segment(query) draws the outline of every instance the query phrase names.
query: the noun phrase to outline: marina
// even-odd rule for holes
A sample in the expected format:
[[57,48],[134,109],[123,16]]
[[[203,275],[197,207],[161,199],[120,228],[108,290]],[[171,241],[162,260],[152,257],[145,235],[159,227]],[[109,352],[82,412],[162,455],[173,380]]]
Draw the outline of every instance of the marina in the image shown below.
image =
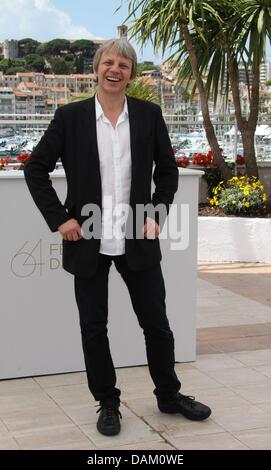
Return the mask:
[[[11,162],[16,162],[16,157],[23,153],[31,153],[47,128],[54,115],[32,115],[28,116],[0,115],[0,158],[3,159],[10,155]],[[206,136],[201,117],[192,120],[190,116],[181,116],[163,115],[168,128],[169,134],[176,158],[186,156],[191,162],[194,155],[198,153],[207,154],[210,149]],[[237,127],[230,122],[219,122],[214,119],[214,123],[220,148],[223,149],[223,154],[226,161],[234,161],[237,155],[243,155],[242,139]],[[255,134],[255,144],[257,159],[260,162],[271,162],[271,126],[265,122],[261,122],[257,127]]]

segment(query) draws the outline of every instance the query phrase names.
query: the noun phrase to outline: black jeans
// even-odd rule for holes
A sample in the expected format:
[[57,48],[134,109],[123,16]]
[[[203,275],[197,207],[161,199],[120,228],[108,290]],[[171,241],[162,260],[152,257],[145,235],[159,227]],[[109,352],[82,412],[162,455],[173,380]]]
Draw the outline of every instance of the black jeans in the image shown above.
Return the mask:
[[155,386],[154,394],[160,398],[171,399],[179,390],[181,385],[174,371],[175,358],[174,353],[174,338],[166,314],[164,281],[161,269],[160,263],[154,267],[145,271],[135,272],[131,271],[127,265],[125,255],[117,256],[111,256],[99,254],[99,261],[96,273],[91,278],[83,278],[75,277],[75,294],[79,312],[82,342],[89,388],[95,399],[102,403],[109,402],[119,402],[120,391],[116,386],[116,375],[109,347],[107,332],[108,310],[108,278],[110,266],[113,260],[118,271],[121,275],[128,288],[134,310],[137,316],[140,325],[144,333],[149,370]]

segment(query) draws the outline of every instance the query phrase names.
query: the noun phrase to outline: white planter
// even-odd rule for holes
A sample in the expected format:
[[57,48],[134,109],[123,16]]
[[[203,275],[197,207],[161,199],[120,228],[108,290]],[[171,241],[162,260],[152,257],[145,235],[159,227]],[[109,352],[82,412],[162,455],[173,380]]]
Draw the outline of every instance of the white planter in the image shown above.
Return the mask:
[[[61,269],[61,240],[58,233],[51,233],[41,215],[35,207],[25,183],[22,171],[0,171],[0,208],[2,229],[0,233],[1,251],[0,276],[1,293],[0,364],[0,379],[38,375],[79,371],[84,369],[78,316],[73,289],[73,277]],[[189,206],[189,225],[181,229],[189,235],[189,243],[182,249],[173,251],[170,246],[170,240],[161,239],[161,247],[163,255],[162,264],[167,294],[167,308],[170,324],[175,336],[175,357],[177,362],[195,361],[196,349],[196,284],[198,183],[202,172],[188,169],[179,169],[180,183],[174,200],[181,215],[181,205]],[[109,317],[109,337],[113,359],[116,367],[146,364],[144,337],[134,314],[128,291],[113,265],[110,272],[109,295],[110,300]],[[56,170],[51,175],[53,185],[63,202],[66,192],[66,182],[63,170]]]
[[259,218],[221,217],[210,217],[199,217],[198,226],[198,261],[205,261],[224,262],[237,261],[252,262],[271,263],[271,219]]

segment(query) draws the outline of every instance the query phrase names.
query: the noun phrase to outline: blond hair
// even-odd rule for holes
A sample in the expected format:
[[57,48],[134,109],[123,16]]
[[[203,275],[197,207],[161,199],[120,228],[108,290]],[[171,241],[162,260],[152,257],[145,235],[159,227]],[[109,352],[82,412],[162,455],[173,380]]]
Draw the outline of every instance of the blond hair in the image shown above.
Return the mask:
[[131,75],[130,79],[134,79],[136,76],[137,62],[137,58],[135,50],[127,40],[123,38],[118,39],[112,39],[107,41],[98,48],[95,54],[93,62],[93,70],[97,73],[102,54],[105,52],[113,49],[118,55],[126,58],[132,60],[132,66]]

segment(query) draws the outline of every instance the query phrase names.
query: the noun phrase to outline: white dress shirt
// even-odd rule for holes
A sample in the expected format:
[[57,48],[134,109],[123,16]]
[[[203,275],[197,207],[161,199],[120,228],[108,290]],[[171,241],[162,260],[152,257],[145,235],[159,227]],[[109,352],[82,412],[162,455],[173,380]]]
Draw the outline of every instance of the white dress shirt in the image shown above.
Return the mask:
[[[130,198],[131,176],[131,161],[130,132],[128,110],[126,97],[123,111],[119,116],[115,129],[106,117],[96,95],[95,102],[97,138],[102,188],[102,231],[100,249],[100,253],[110,255],[121,255],[125,253],[125,223],[127,219],[127,211],[123,213],[124,205],[128,207]],[[117,208],[121,211],[117,214]]]

